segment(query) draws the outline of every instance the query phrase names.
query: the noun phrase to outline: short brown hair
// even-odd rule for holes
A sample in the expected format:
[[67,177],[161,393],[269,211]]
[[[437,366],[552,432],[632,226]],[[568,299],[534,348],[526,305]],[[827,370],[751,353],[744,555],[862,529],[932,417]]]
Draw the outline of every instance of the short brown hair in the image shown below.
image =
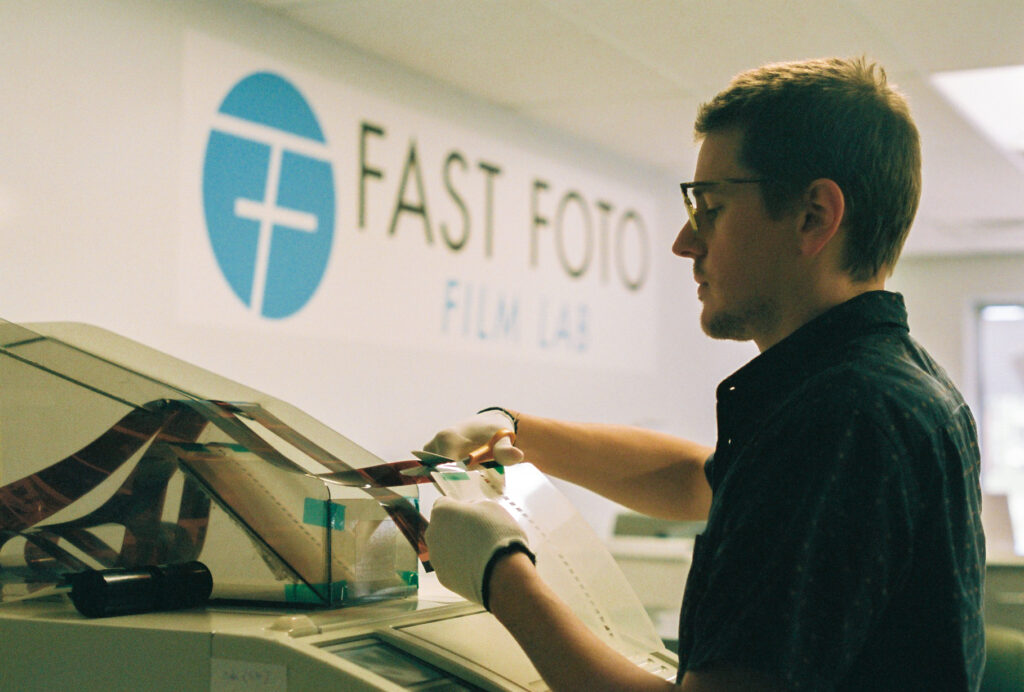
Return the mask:
[[842,266],[856,280],[868,280],[884,268],[891,274],[917,210],[921,186],[921,160],[919,138],[904,97],[887,83],[884,69],[863,59],[827,59],[772,64],[737,75],[726,89],[700,108],[694,129],[698,139],[712,132],[736,128],[744,134],[739,161],[757,175],[770,180],[762,187],[768,212],[779,215],[793,203],[812,181],[824,177],[835,181],[843,191],[846,205],[844,221],[849,229]]

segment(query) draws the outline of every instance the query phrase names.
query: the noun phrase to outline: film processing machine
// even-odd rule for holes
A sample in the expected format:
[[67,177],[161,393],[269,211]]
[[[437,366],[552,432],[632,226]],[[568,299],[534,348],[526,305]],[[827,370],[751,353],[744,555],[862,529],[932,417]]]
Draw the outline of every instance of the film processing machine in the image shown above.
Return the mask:
[[526,530],[543,577],[597,636],[640,666],[671,681],[677,660],[663,645],[643,607],[606,548],[563,495],[530,464],[474,470],[436,468],[397,484],[365,471],[382,463],[375,455],[289,404],[89,324],[61,323],[20,325],[0,320],[0,690],[543,690],[547,687],[517,644],[487,611],[441,588],[431,570],[423,538],[425,505],[439,494],[462,499],[491,498],[501,503]]

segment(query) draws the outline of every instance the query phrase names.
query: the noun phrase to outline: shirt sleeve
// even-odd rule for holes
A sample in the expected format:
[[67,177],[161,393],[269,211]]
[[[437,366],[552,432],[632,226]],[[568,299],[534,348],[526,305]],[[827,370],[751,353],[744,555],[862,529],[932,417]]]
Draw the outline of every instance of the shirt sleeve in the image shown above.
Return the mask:
[[697,603],[684,603],[684,617],[692,618],[693,644],[686,663],[688,670],[723,665],[752,669],[775,675],[791,689],[828,689],[845,676],[885,611],[887,602],[908,569],[913,531],[914,483],[895,427],[859,408],[836,405],[825,409],[805,407],[771,427],[776,431],[757,445],[758,452],[734,457],[720,487],[719,514],[710,520],[694,565],[704,585]]

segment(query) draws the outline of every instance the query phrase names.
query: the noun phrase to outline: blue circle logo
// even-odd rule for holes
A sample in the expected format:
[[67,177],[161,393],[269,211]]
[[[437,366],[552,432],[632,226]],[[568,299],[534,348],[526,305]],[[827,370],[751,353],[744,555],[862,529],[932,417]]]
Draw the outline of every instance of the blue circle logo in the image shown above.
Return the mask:
[[333,174],[323,133],[309,104],[292,84],[276,74],[261,72],[245,77],[230,90],[220,107],[208,140],[203,169],[203,203],[208,234],[218,265],[234,293],[254,313],[269,318],[286,318],[305,306],[321,283],[330,255],[334,231],[335,201]]

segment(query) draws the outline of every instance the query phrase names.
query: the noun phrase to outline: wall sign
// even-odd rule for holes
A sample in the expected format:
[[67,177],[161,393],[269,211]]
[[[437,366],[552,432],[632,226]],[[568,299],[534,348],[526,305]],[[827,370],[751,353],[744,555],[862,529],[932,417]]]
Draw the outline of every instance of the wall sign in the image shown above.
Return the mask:
[[441,118],[360,90],[335,77],[317,76],[201,34],[187,33],[185,41],[179,315],[186,322],[322,335],[340,339],[422,349],[439,349],[635,370],[649,370],[655,358],[654,251],[668,251],[652,243],[655,204],[649,194],[632,183],[599,175],[540,150],[461,123],[457,112]]

